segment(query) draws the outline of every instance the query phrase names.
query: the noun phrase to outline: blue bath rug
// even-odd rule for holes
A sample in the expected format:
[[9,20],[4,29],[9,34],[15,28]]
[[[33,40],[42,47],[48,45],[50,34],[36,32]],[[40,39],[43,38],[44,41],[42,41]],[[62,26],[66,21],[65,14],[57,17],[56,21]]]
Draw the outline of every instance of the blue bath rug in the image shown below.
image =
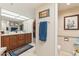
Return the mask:
[[34,46],[27,44],[29,45],[25,45],[17,49],[11,51],[8,53],[12,56],[17,56],[28,50],[32,48]]

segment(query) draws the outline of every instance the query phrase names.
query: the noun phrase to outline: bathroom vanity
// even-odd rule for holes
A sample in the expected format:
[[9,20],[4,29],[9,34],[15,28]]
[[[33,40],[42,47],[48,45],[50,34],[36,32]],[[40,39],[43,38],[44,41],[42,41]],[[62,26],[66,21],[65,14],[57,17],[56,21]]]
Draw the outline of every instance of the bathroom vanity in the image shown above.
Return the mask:
[[32,28],[33,28],[31,23],[33,23],[26,20],[20,20],[7,17],[3,16],[1,16],[0,27],[0,47],[7,47],[7,51],[9,51],[15,49],[24,45],[27,44],[31,43],[32,39]]
[[13,34],[2,34],[1,37],[1,47],[7,47],[7,51],[9,51],[15,49],[24,45],[27,44],[31,43],[32,39],[32,34],[30,33],[17,33]]

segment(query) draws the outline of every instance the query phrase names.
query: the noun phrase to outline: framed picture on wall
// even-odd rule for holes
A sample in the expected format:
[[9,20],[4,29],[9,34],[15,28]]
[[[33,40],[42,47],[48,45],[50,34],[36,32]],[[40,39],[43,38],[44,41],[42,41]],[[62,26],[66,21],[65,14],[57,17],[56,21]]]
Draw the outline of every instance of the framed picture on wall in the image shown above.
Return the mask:
[[49,9],[45,9],[47,10],[44,10],[40,12],[39,13],[39,18],[42,18],[49,17]]
[[71,15],[73,16],[68,16],[64,17],[64,30],[79,30],[79,15]]

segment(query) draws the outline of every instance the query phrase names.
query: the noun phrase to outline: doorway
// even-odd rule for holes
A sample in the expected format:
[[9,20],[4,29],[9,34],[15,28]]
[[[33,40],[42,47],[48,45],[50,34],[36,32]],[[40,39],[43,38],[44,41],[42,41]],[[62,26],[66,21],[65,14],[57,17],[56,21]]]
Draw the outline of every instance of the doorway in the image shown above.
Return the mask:
[[36,20],[34,20],[33,23],[33,42],[36,43]]

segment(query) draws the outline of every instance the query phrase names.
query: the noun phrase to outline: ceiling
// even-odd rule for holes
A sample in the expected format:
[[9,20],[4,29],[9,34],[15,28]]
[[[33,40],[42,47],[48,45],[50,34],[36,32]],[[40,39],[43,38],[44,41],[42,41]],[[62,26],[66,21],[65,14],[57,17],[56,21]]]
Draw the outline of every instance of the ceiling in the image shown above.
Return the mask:
[[35,8],[36,8],[44,3],[0,3],[0,8],[3,8],[16,13],[20,14],[29,18],[33,18],[34,20],[35,16]]
[[70,3],[70,5],[67,5],[67,3],[59,3],[58,6],[58,10],[61,11],[69,9],[75,7],[79,7],[79,3]]

